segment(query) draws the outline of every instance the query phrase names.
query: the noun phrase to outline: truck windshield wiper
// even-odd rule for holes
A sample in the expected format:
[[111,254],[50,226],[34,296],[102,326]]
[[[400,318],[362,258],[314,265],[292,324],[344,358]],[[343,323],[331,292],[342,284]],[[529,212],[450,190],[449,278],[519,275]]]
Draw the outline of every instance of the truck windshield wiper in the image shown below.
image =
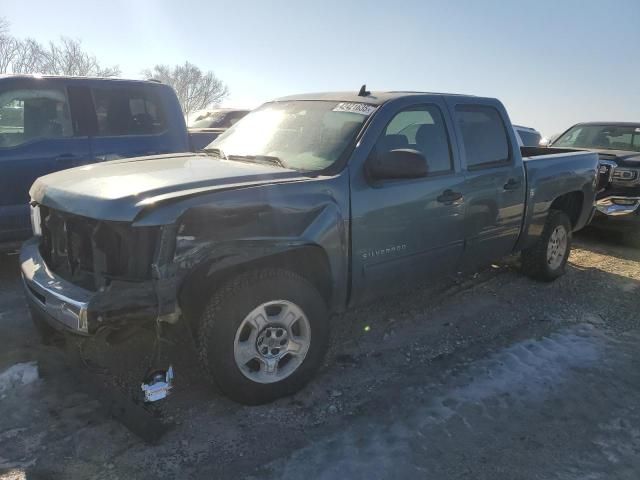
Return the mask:
[[222,149],[218,148],[211,148],[202,150],[207,154],[219,159],[230,160],[245,161],[255,163],[261,163],[275,165],[284,168],[288,168],[284,162],[279,157],[267,155],[226,155]]
[[215,158],[226,159],[228,158],[225,153],[221,149],[217,148],[213,148],[209,149],[206,148],[202,150],[208,155],[214,156]]
[[236,160],[253,162],[258,163],[262,163],[279,166],[283,168],[288,168],[286,165],[279,157],[267,155],[229,155],[227,158],[230,160]]

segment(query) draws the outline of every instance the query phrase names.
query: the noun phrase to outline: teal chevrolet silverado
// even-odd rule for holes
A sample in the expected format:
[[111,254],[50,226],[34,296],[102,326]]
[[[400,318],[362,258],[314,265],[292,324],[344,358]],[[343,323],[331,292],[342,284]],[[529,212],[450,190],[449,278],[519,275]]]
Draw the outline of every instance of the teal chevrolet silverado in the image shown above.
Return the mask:
[[475,266],[520,251],[524,273],[547,282],[564,274],[573,232],[583,227],[593,215],[599,157],[593,152],[519,147],[506,110],[498,100],[473,96],[408,92],[368,92],[364,87],[358,92],[309,94],[277,99],[250,113],[197,154],[178,154],[120,160],[82,167],[41,177],[31,187],[33,236],[21,249],[21,266],[26,295],[36,324],[45,336],[61,330],[73,335],[93,336],[103,329],[127,329],[145,322],[161,331],[165,323],[180,323],[191,331],[204,371],[230,397],[247,405],[267,402],[300,389],[320,365],[328,340],[330,315],[418,281],[439,279],[447,272]]

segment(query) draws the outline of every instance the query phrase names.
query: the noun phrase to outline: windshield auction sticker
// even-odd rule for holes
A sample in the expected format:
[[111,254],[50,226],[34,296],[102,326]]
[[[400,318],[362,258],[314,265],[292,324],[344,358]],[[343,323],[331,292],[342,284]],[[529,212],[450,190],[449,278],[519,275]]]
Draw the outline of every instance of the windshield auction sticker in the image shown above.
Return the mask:
[[341,102],[332,110],[335,112],[344,112],[355,113],[365,115],[369,115],[376,110],[375,106],[363,103]]

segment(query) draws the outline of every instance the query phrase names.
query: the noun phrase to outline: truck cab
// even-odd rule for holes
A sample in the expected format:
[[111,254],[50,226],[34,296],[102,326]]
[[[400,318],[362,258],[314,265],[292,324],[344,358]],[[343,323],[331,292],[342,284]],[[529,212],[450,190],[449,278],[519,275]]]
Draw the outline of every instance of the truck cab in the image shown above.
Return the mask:
[[121,158],[155,154],[188,151],[189,143],[186,128],[175,93],[170,87],[154,82],[93,78],[38,76],[0,76],[0,166],[2,173],[0,180],[0,244],[6,248],[28,238],[32,232],[29,217],[29,188],[37,178],[56,171]]

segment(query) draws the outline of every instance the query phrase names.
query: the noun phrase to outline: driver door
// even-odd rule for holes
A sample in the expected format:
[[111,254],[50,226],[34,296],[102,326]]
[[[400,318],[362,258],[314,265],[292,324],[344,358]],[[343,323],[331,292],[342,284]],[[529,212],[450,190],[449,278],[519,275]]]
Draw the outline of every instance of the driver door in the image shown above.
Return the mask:
[[407,107],[393,115],[377,141],[370,155],[378,155],[390,150],[406,148],[418,150],[426,157],[429,169],[427,176],[421,178],[358,182],[352,180],[352,241],[354,302],[365,300],[398,289],[417,280],[432,279],[443,271],[456,265],[463,251],[464,229],[464,199],[461,194],[464,180],[454,161],[454,149],[449,137],[450,126],[443,113],[446,109],[435,103]]
[[91,157],[88,137],[75,134],[66,89],[44,86],[36,88],[20,86],[0,92],[0,168],[3,174],[0,180],[0,242],[11,242],[24,240],[31,235],[29,211],[29,189],[37,178],[55,171],[66,169],[89,162]]

